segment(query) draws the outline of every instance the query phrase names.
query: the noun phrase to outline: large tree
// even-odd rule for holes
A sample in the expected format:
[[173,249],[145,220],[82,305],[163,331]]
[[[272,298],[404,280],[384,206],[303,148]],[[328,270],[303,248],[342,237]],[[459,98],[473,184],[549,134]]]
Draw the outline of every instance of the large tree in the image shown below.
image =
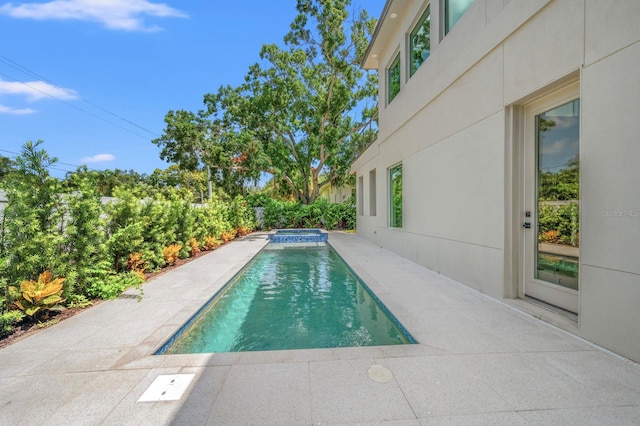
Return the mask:
[[145,174],[140,174],[133,169],[129,170],[113,169],[115,170],[96,170],[90,169],[85,166],[81,166],[76,171],[67,173],[62,184],[62,190],[69,192],[78,191],[80,183],[85,179],[91,182],[97,189],[98,193],[102,196],[113,196],[113,191],[117,186],[136,187],[144,183],[146,179]]
[[0,155],[0,184],[1,184],[6,175],[12,170],[12,163],[11,158]]
[[313,203],[323,185],[343,183],[349,176],[349,166],[355,155],[375,134],[377,75],[363,71],[359,65],[376,22],[363,11],[350,18],[350,0],[297,0],[298,14],[284,40],[284,47],[271,44],[262,46],[260,61],[250,68],[243,84],[237,87],[222,86],[217,93],[205,95],[205,109],[196,114],[183,111],[169,113],[166,118],[167,128],[163,136],[153,142],[163,148],[161,156],[192,168],[195,160],[218,171],[221,180],[254,178],[265,172],[272,174],[275,181],[285,183],[296,198],[304,203]]

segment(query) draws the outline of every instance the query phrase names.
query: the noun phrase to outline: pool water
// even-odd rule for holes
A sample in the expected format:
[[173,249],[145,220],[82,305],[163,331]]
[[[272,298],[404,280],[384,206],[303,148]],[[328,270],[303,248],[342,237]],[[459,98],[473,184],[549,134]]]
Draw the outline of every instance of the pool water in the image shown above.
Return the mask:
[[562,275],[578,279],[579,266],[577,258],[571,258],[557,255],[553,255],[542,253],[538,253],[538,269],[548,271],[555,272]]
[[[165,345],[157,353],[169,354],[252,351],[406,344],[416,342],[366,287],[329,245],[314,247],[283,247],[277,244],[268,244],[242,271]],[[279,249],[268,249],[277,245]]]

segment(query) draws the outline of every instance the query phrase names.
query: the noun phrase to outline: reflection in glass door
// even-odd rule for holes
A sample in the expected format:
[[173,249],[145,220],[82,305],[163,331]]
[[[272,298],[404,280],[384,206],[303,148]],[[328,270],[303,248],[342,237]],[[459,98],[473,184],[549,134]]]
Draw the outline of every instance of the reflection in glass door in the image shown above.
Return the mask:
[[580,193],[579,134],[580,100],[570,96],[574,91],[568,89],[560,93],[533,103],[526,108],[525,191],[524,255],[524,294],[572,312],[578,312],[578,296],[580,244],[579,225],[579,201]]
[[557,285],[578,290],[579,256],[579,100],[575,100],[536,116],[536,138],[538,164],[537,171],[537,215],[538,221],[535,278]]

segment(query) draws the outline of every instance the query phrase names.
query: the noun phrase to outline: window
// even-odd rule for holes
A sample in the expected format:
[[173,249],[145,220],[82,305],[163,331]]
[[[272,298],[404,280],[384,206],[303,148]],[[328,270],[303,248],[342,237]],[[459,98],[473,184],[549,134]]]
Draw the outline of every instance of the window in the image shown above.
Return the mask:
[[376,170],[374,169],[369,172],[369,212],[370,216],[376,216],[377,212],[376,201]]
[[387,74],[388,74],[387,78],[388,82],[387,86],[388,94],[388,103],[390,103],[400,91],[401,76],[400,69],[400,54],[398,53],[395,58],[392,62],[388,70]]
[[475,0],[444,0],[444,36],[451,30],[473,2]]
[[357,209],[358,215],[362,215],[364,214],[363,210],[364,208],[363,189],[364,184],[363,183],[363,176],[359,176],[358,178],[357,185],[357,196],[358,202]]
[[430,6],[427,6],[427,8],[411,33],[409,37],[410,61],[410,77],[414,74],[420,66],[430,55]]
[[389,173],[390,177],[390,226],[399,228],[402,227],[403,206],[402,183],[402,164],[400,164],[391,168]]

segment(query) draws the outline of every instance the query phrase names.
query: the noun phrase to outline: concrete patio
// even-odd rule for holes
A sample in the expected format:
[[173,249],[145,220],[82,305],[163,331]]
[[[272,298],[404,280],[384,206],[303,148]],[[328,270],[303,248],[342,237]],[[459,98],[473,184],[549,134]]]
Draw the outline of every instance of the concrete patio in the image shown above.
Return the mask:
[[[350,234],[332,233],[328,240],[420,343],[415,345],[238,353],[153,356],[153,352],[266,243],[266,234],[256,233],[234,242],[181,267],[161,275],[144,285],[144,298],[139,303],[131,292],[116,300],[104,302],[84,312],[0,350],[0,425],[189,425],[252,424],[303,425],[350,424],[429,425],[433,424],[508,425],[611,425],[640,424],[640,365],[608,352],[505,304],[491,299]],[[159,375],[196,374],[181,398],[175,401],[137,402]]]

